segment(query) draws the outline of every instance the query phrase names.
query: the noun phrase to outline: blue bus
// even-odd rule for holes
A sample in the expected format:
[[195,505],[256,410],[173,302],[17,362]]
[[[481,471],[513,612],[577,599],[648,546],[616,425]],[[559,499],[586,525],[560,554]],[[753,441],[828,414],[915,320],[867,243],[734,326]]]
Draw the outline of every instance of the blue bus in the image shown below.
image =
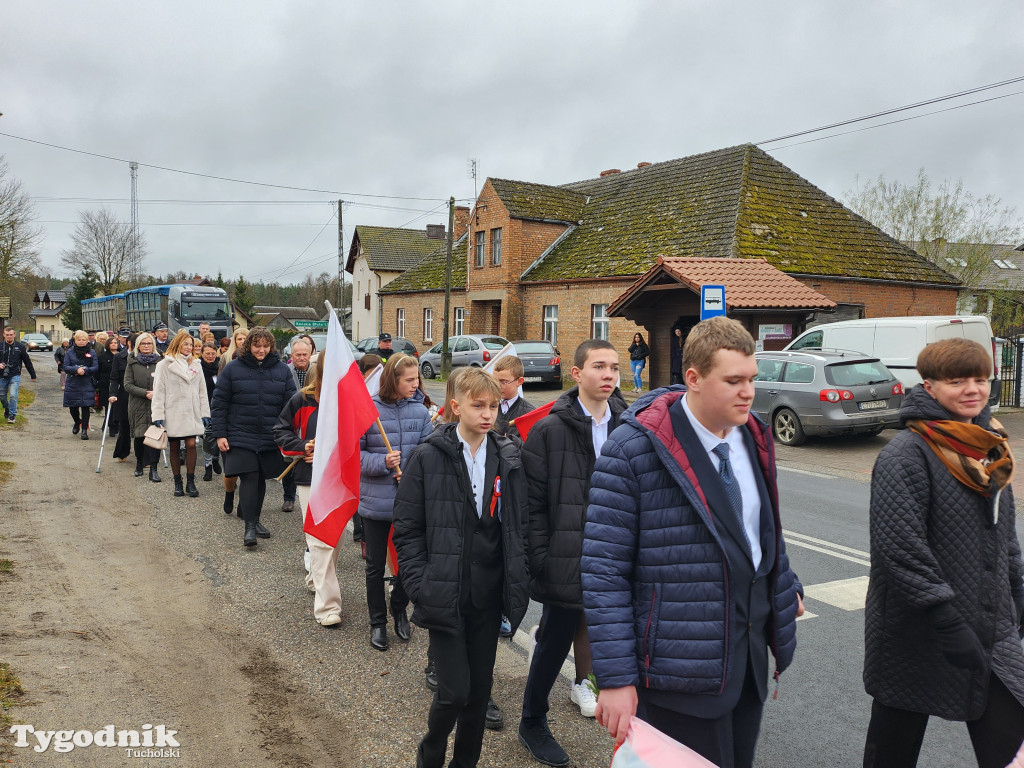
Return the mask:
[[234,320],[232,308],[225,290],[217,287],[188,284],[173,284],[171,285],[149,286],[127,291],[123,294],[127,325],[134,331],[150,331],[160,322],[167,324],[171,338],[181,329],[186,329],[192,335],[198,337],[200,323],[206,322],[217,339],[231,335]]

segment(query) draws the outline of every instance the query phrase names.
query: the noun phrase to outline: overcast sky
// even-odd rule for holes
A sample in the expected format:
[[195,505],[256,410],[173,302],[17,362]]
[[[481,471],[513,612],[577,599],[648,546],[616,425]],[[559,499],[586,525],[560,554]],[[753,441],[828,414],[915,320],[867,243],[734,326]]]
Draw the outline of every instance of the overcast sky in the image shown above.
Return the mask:
[[[319,190],[307,192],[219,181],[144,166],[139,170],[140,223],[149,244],[148,272],[184,271],[287,282],[337,267],[336,199],[343,198],[346,249],[355,225],[420,226],[446,222],[445,200],[474,198],[466,160],[476,158],[480,185],[489,176],[558,184],[596,176],[602,169],[631,167],[774,137],[1023,75],[1020,48],[1024,4],[1009,1],[833,2],[602,2],[293,2],[254,0],[139,2],[37,0],[5,3],[0,31],[0,132],[125,160],[202,174]],[[959,177],[974,194],[995,194],[1024,213],[1021,132],[1024,82],[908,113],[919,114],[998,95],[1006,98],[812,143],[779,142],[765,147],[772,155],[834,196],[878,174],[910,182],[920,167],[936,180]],[[128,163],[77,154],[0,135],[0,152],[34,199],[45,233],[42,262],[56,271],[80,211],[107,203],[123,219],[130,219]],[[265,205],[197,201],[268,201]]]

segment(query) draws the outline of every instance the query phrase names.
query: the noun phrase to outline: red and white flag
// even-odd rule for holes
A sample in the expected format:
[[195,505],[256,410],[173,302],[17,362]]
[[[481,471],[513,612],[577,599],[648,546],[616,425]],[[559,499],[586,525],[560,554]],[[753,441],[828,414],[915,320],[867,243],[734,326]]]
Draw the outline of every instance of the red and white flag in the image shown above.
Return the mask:
[[309,503],[305,513],[303,531],[331,546],[336,546],[346,526],[358,508],[361,467],[359,440],[379,416],[348,343],[331,304],[326,302],[329,312],[328,336],[324,352],[326,357],[317,418],[317,428]]
[[[508,356],[519,357],[513,343],[510,342],[498,352],[483,369],[487,373],[494,375],[496,363],[503,358]],[[522,385],[519,385],[518,390],[519,397],[524,398]]]
[[526,440],[529,432],[535,424],[548,415],[556,401],[552,401],[547,404],[525,414],[509,422],[516,427],[522,440]]

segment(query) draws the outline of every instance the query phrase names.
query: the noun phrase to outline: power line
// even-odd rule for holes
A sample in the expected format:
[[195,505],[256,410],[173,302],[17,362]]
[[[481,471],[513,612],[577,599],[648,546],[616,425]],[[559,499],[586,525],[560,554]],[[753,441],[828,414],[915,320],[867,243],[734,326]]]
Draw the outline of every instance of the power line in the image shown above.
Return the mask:
[[[220,206],[236,205],[241,206],[314,205],[334,204],[334,201],[326,199],[305,201],[265,200],[190,199],[153,199],[138,201],[140,205]],[[44,203],[104,204],[130,204],[130,198],[53,197],[40,196],[30,198],[33,202]],[[360,208],[417,213],[426,213],[425,209],[400,206],[394,206],[372,203],[347,202],[345,204]]]
[[950,111],[1014,96],[1024,94],[1024,90],[967,103],[933,111],[850,130],[780,146],[771,148],[773,152],[783,149],[864,131],[917,119],[928,116]]
[[[311,227],[320,225],[314,222],[310,223],[240,223],[210,222],[206,223],[196,222],[148,222],[145,228],[156,227],[216,227],[241,228]],[[52,220],[35,220],[36,223],[51,224],[79,225],[82,221]]]
[[[410,200],[416,200],[428,202],[435,202],[443,199],[439,198],[389,195],[349,192],[295,186],[254,181],[221,176],[179,169],[149,163],[137,162],[138,166],[174,173],[215,180],[241,184],[294,191],[309,192],[345,197],[359,197],[383,199]],[[1,136],[68,152],[124,163],[133,162],[126,159],[80,149],[73,148],[7,133],[0,132]]]
[[[875,113],[789,134],[766,140],[753,142],[757,145],[767,144],[811,134],[855,123],[873,119],[921,107],[1012,84],[1024,81],[1024,75],[1013,78],[922,101],[916,103],[890,109]],[[967,106],[984,102],[980,101],[962,105]]]
[[299,261],[302,257],[323,233],[327,226],[333,222],[337,215],[337,211],[332,211],[331,215],[314,238],[309,243],[298,256],[277,275],[274,279],[276,281],[281,275],[286,274],[288,269],[292,267],[295,263]]

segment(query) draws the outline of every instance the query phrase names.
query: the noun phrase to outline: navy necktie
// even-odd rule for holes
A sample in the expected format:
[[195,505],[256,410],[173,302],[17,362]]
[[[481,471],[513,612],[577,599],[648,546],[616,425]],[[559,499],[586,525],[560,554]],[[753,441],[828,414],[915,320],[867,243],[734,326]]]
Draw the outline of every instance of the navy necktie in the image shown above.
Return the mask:
[[749,548],[749,539],[744,522],[742,496],[740,488],[733,472],[729,456],[730,448],[728,443],[722,442],[712,449],[720,460],[719,473],[734,511],[739,521]]

